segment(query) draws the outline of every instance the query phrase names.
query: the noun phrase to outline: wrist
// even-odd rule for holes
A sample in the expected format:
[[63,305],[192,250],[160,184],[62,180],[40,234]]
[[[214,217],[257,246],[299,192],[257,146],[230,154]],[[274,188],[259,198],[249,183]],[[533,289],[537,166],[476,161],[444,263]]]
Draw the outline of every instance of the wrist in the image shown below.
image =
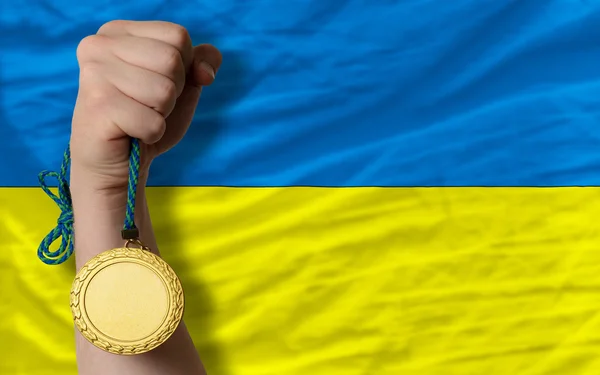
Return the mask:
[[[124,225],[128,194],[127,187],[123,188],[99,189],[97,184],[93,183],[94,177],[87,174],[71,172],[71,194],[74,217],[74,241],[77,270],[90,259],[104,251],[118,247],[123,247],[124,241],[120,235]],[[143,228],[148,215],[145,193],[146,174],[140,176],[136,194],[135,221],[139,229]]]
[[[71,166],[70,181],[69,183],[74,205],[84,202],[94,205],[96,209],[102,212],[109,211],[123,211],[127,205],[128,187],[128,176],[123,176],[123,178],[117,178],[109,173],[100,173],[91,171],[85,167],[73,162]],[[149,173],[148,168],[142,168],[139,172],[136,195],[135,196],[136,202],[142,200],[145,196],[145,187]]]

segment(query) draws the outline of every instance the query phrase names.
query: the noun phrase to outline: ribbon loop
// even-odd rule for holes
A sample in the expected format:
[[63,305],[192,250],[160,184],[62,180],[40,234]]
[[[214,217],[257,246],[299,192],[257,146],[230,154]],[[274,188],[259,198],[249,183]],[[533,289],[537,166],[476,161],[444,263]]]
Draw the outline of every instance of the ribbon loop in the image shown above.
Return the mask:
[[[51,265],[57,265],[66,261],[72,254],[74,250],[73,241],[73,228],[74,218],[72,206],[72,200],[67,175],[70,163],[70,147],[66,148],[59,173],[52,171],[43,171],[39,173],[38,178],[41,188],[58,206],[61,212],[57,221],[56,227],[50,231],[42,241],[37,252],[38,256],[42,262]],[[140,158],[140,148],[138,139],[132,139],[129,161],[129,177],[127,206],[125,218],[124,231],[135,232],[137,229],[134,222],[135,197],[139,178]],[[54,194],[48,185],[46,181],[48,177],[53,177],[58,181],[57,186],[58,194]],[[57,250],[51,251],[50,246],[61,237],[61,244]]]
[[[70,257],[73,251],[72,235],[73,229],[73,216],[70,192],[66,176],[66,170],[68,166],[64,166],[65,160],[63,160],[63,166],[60,174],[52,171],[42,171],[38,176],[41,187],[46,194],[59,206],[61,213],[57,221],[57,226],[49,232],[47,236],[42,241],[38,249],[38,256],[42,262],[50,265],[54,265],[62,263]],[[53,193],[47,183],[47,177],[54,177],[58,182],[58,195]],[[52,251],[49,246],[60,237],[62,237],[61,244],[57,250]],[[69,150],[64,153],[68,156]]]

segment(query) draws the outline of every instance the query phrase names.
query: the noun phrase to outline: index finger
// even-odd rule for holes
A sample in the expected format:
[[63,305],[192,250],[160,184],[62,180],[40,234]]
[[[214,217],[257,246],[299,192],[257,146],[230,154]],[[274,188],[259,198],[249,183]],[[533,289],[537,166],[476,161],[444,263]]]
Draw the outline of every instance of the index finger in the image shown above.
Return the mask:
[[98,30],[97,34],[116,37],[126,35],[137,37],[159,40],[169,44],[179,50],[185,67],[187,71],[192,63],[193,57],[192,48],[192,42],[188,32],[183,26],[174,23],[159,21],[132,21],[119,20],[106,23]]

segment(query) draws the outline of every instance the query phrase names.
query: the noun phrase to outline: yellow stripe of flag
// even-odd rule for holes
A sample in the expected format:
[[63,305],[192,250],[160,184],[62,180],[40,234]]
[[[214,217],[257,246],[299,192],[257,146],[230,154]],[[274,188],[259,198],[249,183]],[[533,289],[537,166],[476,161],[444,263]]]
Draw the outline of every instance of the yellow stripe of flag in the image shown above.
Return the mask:
[[[474,374],[597,374],[600,367],[600,321],[596,315],[600,299],[600,231],[596,220],[600,209],[600,188],[232,188],[149,188],[149,202],[162,253],[182,278],[188,301],[185,318],[210,374],[283,374],[287,375],[376,374],[431,375]],[[69,289],[73,276],[72,262],[52,269],[36,259],[37,244],[55,223],[59,211],[40,189],[0,189],[0,281],[2,297],[0,304],[0,374],[32,374],[44,367],[45,374],[75,375],[74,333],[68,305]]]

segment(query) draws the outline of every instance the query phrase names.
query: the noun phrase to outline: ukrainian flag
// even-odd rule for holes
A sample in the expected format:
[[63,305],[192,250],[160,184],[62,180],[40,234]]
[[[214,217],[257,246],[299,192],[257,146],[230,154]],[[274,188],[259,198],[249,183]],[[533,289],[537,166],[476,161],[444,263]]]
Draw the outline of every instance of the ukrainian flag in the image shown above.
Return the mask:
[[76,374],[73,325],[68,304],[74,264],[48,267],[36,259],[37,244],[55,224],[59,211],[36,184],[39,170],[58,168],[69,134],[70,119],[76,97],[78,72],[75,51],[78,41],[111,19],[159,19],[180,23],[189,29],[195,43],[212,42],[225,53],[215,84],[205,90],[191,131],[182,143],[154,163],[148,196],[162,254],[182,278],[188,301],[185,318],[210,375],[349,375],[600,374],[600,230],[597,220],[600,208],[600,2],[567,0],[341,1],[218,1],[148,0],[144,2],[51,0],[2,1],[0,20],[0,374]]

